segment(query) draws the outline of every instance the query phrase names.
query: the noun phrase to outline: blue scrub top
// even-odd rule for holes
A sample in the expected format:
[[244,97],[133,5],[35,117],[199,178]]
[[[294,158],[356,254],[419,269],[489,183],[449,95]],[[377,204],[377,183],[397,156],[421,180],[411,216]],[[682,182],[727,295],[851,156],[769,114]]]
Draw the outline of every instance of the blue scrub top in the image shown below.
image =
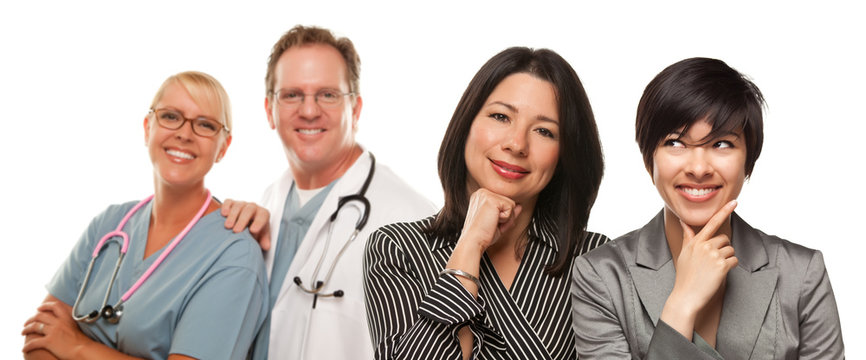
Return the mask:
[[[215,211],[202,217],[169,255],[124,305],[124,312],[118,324],[111,324],[102,318],[92,324],[78,323],[85,334],[128,355],[154,359],[165,359],[170,354],[181,354],[201,359],[243,359],[268,313],[268,287],[261,249],[247,231],[237,234],[224,227],[224,217]],[[121,205],[112,205],[93,220],[47,287],[51,294],[72,307],[82,283],[95,246],[103,235],[115,229],[123,217],[137,202],[131,202]],[[160,255],[164,248],[143,260],[152,206],[152,202],[139,209],[130,219],[123,230],[129,234],[130,244],[109,297],[109,304],[114,305]],[[79,306],[80,316],[100,307],[117,259],[119,247],[113,243],[104,248],[96,261],[87,290]]]

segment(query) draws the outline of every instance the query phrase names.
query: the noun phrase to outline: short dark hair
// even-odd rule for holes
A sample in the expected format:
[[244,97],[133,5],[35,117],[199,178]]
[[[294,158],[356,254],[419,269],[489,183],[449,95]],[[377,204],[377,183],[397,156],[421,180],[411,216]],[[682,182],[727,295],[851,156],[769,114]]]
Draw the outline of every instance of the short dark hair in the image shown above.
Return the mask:
[[266,96],[270,96],[274,92],[275,80],[274,76],[276,65],[283,53],[293,47],[306,45],[319,44],[328,45],[338,50],[345,62],[347,70],[347,77],[349,85],[349,91],[357,95],[360,93],[360,59],[351,40],[345,37],[335,37],[331,31],[327,29],[313,26],[296,25],[282,36],[274,45],[269,57],[267,71],[265,80],[266,84]]
[[743,75],[720,60],[707,58],[689,58],[670,65],[658,74],[647,86],[641,98],[637,109],[635,137],[641,151],[646,168],[651,172],[653,167],[654,152],[663,140],[678,129],[683,128],[682,134],[686,133],[691,125],[700,120],[705,120],[713,127],[706,139],[712,139],[722,134],[742,130],[746,146],[746,157],[745,170],[746,176],[750,176],[762,149],[763,137],[763,123],[762,112],[764,104],[764,98],[757,86]]
[[570,259],[583,244],[587,222],[598,191],[603,173],[603,157],[597,128],[588,98],[574,69],[559,54],[547,49],[532,49],[524,47],[513,47],[500,52],[485,63],[470,82],[455,110],[440,147],[438,158],[438,169],[445,197],[444,206],[428,230],[428,234],[455,242],[460,234],[469,204],[467,185],[467,169],[464,156],[468,135],[473,121],[496,86],[511,74],[526,73],[552,84],[556,94],[561,135],[559,157],[553,177],[539,195],[533,215],[534,220],[554,224],[559,251],[553,263],[546,266],[546,272],[555,275],[560,275],[567,271]]

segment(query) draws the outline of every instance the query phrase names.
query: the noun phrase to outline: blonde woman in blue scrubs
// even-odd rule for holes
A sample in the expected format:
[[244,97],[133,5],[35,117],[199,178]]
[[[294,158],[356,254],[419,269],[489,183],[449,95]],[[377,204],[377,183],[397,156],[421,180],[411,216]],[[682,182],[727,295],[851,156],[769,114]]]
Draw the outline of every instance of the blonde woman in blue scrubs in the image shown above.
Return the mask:
[[[26,359],[78,358],[221,359],[243,358],[267,314],[267,285],[260,248],[247,232],[236,234],[223,226],[225,219],[218,211],[220,204],[204,186],[204,176],[224,155],[231,142],[231,118],[228,97],[222,86],[212,76],[197,72],[183,72],[168,78],[158,91],[144,120],[144,136],[154,171],[154,197],[110,206],[93,220],[47,287],[49,293],[35,315],[26,322],[22,333],[26,338],[23,350]],[[116,266],[120,247],[116,241],[103,246],[95,261],[88,281],[88,264],[102,237],[118,228],[128,234],[129,246],[112,284],[111,278]],[[99,317],[103,304],[116,305],[123,298],[121,315],[115,319]]]

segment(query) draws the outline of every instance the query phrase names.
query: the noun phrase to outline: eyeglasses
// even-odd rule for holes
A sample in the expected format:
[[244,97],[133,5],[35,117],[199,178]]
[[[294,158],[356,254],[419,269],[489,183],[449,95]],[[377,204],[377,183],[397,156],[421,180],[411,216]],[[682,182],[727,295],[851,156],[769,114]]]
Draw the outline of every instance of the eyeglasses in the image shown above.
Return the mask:
[[197,135],[205,137],[211,137],[217,135],[220,130],[231,131],[218,121],[205,117],[200,117],[192,119],[186,118],[178,111],[169,109],[150,109],[150,113],[155,114],[157,122],[161,127],[173,130],[180,129],[187,121],[191,123],[192,131]]
[[[317,104],[324,108],[333,108],[342,104],[344,96],[355,95],[352,92],[344,93],[334,89],[321,89],[315,93],[314,98]],[[274,94],[277,101],[280,106],[286,108],[293,108],[300,105],[308,95],[313,95],[313,94],[306,94],[298,89],[281,89]]]

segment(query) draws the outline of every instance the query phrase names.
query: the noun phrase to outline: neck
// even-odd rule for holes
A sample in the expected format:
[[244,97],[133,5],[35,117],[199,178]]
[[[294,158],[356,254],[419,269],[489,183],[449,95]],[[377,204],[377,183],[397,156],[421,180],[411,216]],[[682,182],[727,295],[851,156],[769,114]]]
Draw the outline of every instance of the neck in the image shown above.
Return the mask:
[[342,176],[355,162],[364,151],[356,143],[351,149],[347,151],[333,163],[317,167],[309,167],[302,164],[299,160],[290,158],[289,164],[295,181],[298,188],[305,190],[321,188],[329,184]]
[[[665,233],[674,264],[676,264],[683,245],[683,230],[680,224],[680,219],[671,210],[666,207],[664,211],[664,215]],[[731,223],[729,217],[725,222],[713,235],[714,236],[722,234],[727,235],[730,240],[731,236]],[[700,226],[690,226],[694,234],[698,234],[703,228],[705,224]]]
[[[203,181],[190,187],[180,188],[157,182],[154,195],[151,217],[151,226],[171,226],[177,224],[182,224],[186,225],[198,212],[203,204],[207,199],[207,191],[204,187]],[[217,207],[212,200],[207,212]]]

